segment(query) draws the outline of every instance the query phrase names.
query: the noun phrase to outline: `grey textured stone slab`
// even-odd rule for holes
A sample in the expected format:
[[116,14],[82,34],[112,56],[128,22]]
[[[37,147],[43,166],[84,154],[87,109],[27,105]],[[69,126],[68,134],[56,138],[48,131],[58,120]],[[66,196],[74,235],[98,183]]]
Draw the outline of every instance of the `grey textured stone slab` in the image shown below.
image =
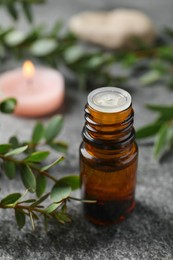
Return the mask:
[[[161,165],[154,161],[152,154],[152,147],[148,145],[139,144],[139,164],[136,194],[137,205],[135,210],[128,220],[117,226],[106,228],[96,228],[85,221],[82,214],[81,206],[78,202],[70,204],[70,212],[73,218],[73,223],[64,226],[52,221],[49,226],[49,232],[46,234],[41,223],[37,225],[36,232],[32,232],[29,222],[22,231],[18,231],[14,219],[10,210],[1,210],[0,215],[0,260],[22,260],[26,259],[31,260],[57,259],[66,260],[140,260],[173,260],[173,204],[172,200],[173,192],[173,155],[171,154],[167,157]],[[54,173],[61,175],[78,172],[78,148],[81,141],[80,135],[83,124],[83,108],[86,101],[87,93],[81,93],[71,89],[71,86],[67,86],[67,99],[62,111],[65,118],[65,126],[60,137],[70,143],[69,152],[65,164],[56,168]],[[130,83],[131,87],[127,90],[132,94],[135,113],[135,125],[138,127],[152,120],[156,116],[144,108],[144,104],[149,103],[161,103],[163,104],[172,103],[173,97],[173,92],[167,91],[164,85],[146,89],[139,87],[134,79]],[[89,7],[91,10],[92,6],[88,3],[77,0],[69,1],[65,0],[57,1],[49,1],[47,7],[36,8],[37,21],[41,21],[42,17],[46,17],[46,21],[49,25],[60,15],[66,17],[74,13]],[[35,119],[28,119],[15,117],[11,115],[0,115],[0,142],[6,142],[11,135],[16,134],[23,140],[27,139],[31,134],[31,129],[35,123]],[[142,9],[150,11],[154,18],[159,29],[162,23],[168,24],[172,23],[172,16],[173,2],[168,0],[166,1],[159,1],[153,0],[152,3],[141,1],[137,1],[137,7],[141,6]],[[3,196],[9,192],[22,191],[22,187],[19,180],[8,182],[4,176],[0,174],[0,185]],[[133,6],[134,1],[122,1],[122,5]],[[2,12],[3,21],[9,21]],[[102,9],[105,5],[102,0],[100,2]],[[19,27],[25,28],[25,24],[20,24]],[[53,152],[52,159],[57,155]],[[120,5],[120,1],[116,1],[117,5]],[[74,195],[79,196],[79,191]],[[46,122],[47,118],[41,119]],[[97,8],[93,1],[94,8]],[[162,11],[164,15],[161,16]]]
[[[173,166],[171,154],[161,166],[152,159],[152,148],[149,146],[140,146],[138,180],[136,193],[137,205],[136,209],[129,219],[118,226],[102,229],[96,228],[85,221],[82,214],[81,206],[78,202],[70,204],[70,212],[73,218],[73,222],[65,226],[52,222],[49,226],[49,230],[48,234],[45,233],[42,224],[38,225],[35,232],[32,232],[29,223],[22,231],[18,231],[14,220],[11,215],[11,211],[1,211],[0,218],[0,259],[56,259],[75,260],[79,259],[83,260],[96,259],[110,260],[119,259],[135,259],[139,260],[154,259],[160,260],[161,259],[169,260],[173,259],[173,205],[172,201],[173,179]],[[87,95],[84,93],[77,93],[73,90],[68,93],[69,98],[68,105],[65,109],[65,126],[61,137],[67,140],[70,144],[69,153],[65,165],[56,168],[55,173],[60,175],[78,172],[78,147],[81,140],[80,135],[83,123],[83,108]],[[35,120],[30,120],[18,118],[11,116],[1,115],[1,140],[11,135],[14,131],[20,135],[23,139],[30,135],[31,128]],[[148,111],[145,112],[141,103],[150,102],[159,100],[160,95],[157,97],[158,90],[165,94],[158,88],[146,90],[136,89],[133,95],[137,124],[139,125],[152,119]],[[5,177],[1,176],[0,180],[3,193],[21,190],[21,186],[18,179],[7,184]],[[166,96],[162,96],[160,101],[165,102]],[[75,196],[79,196],[78,192]],[[169,96],[170,100],[173,98]]]

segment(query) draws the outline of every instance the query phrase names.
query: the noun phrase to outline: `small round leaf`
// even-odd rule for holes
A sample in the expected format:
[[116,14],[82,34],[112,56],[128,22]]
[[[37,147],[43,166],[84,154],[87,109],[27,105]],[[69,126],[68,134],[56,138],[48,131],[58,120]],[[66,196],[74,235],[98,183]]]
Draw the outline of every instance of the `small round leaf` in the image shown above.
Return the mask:
[[40,174],[39,173],[36,179],[36,193],[38,197],[41,197],[42,195],[45,191],[47,182],[46,181],[46,177],[44,175]]
[[0,103],[0,108],[1,112],[6,113],[10,113],[14,112],[17,102],[16,99],[12,98],[7,98],[9,99],[6,99]]
[[26,34],[20,31],[13,31],[9,33],[5,36],[5,42],[8,46],[13,47],[17,46],[21,44],[26,40],[27,36]]
[[55,202],[59,202],[63,200],[64,199],[68,198],[70,195],[72,190],[70,186],[64,183],[58,183],[55,185],[54,186],[51,192],[51,199]]
[[20,154],[27,150],[28,146],[26,145],[27,146],[23,146],[12,150],[5,154],[5,157],[8,157]]
[[9,140],[9,142],[11,145],[13,149],[15,149],[20,146],[20,144],[18,138],[16,136],[12,136]]
[[21,194],[19,193],[14,193],[12,194],[11,194],[2,199],[1,202],[2,205],[7,205],[15,203],[17,201],[17,199],[18,201],[21,196]]
[[0,153],[3,154],[8,152],[11,147],[11,145],[9,144],[1,144],[0,147]]
[[4,169],[5,173],[9,179],[14,179],[16,175],[16,166],[14,162],[10,161],[4,161]]
[[39,40],[32,44],[30,50],[32,55],[42,57],[42,56],[46,56],[52,53],[56,50],[58,44],[56,40],[52,39],[42,39],[40,40]]
[[67,176],[60,179],[58,183],[63,183],[71,187],[72,190],[75,190],[80,188],[80,179],[79,175],[73,175],[71,176]]
[[52,204],[48,206],[45,210],[46,213],[49,214],[56,210],[61,204],[62,203],[52,203]]
[[47,142],[51,142],[60,132],[63,126],[63,119],[61,115],[57,115],[59,116],[54,116],[50,121],[47,126],[45,130],[45,137]]
[[34,128],[32,135],[32,141],[35,145],[36,144],[42,139],[44,131],[44,127],[42,123],[41,122],[37,122]]
[[15,216],[18,227],[21,229],[24,227],[25,223],[25,214],[23,210],[21,210],[15,209]]
[[30,167],[28,165],[24,165],[26,166],[22,167],[21,174],[21,178],[24,185],[27,189],[29,189],[30,192],[34,192],[36,189],[36,180],[35,176],[32,171]]
[[47,158],[50,152],[48,151],[36,151],[38,152],[34,152],[25,159],[26,162],[40,162],[44,160],[46,158]]

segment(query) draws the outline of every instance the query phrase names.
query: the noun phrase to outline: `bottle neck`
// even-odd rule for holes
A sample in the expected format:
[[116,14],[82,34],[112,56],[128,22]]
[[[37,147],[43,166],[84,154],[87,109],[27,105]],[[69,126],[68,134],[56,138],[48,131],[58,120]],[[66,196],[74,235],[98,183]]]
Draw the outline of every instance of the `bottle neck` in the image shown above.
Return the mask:
[[107,150],[124,149],[128,148],[134,141],[135,134],[133,126],[134,113],[131,104],[129,108],[123,111],[114,113],[105,113],[97,111],[92,108],[87,104],[85,108],[85,123],[83,131],[83,138],[86,143],[95,147],[99,149],[103,149],[103,147]]

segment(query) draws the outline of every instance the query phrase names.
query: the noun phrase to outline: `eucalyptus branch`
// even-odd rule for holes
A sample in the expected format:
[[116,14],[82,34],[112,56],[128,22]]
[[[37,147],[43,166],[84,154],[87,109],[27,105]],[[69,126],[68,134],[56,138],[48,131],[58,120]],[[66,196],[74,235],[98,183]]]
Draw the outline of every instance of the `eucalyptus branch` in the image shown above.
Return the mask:
[[[4,156],[4,155],[0,153],[0,157],[3,161],[10,162],[14,163],[16,166],[22,166],[29,167],[34,174],[35,172],[40,174],[55,182],[55,183],[58,182],[58,179],[57,179],[53,176],[48,173],[48,172],[43,170],[44,168],[45,167],[40,168],[37,166],[33,164],[31,163],[33,162],[26,162],[28,161],[24,159],[22,160],[17,159],[13,157],[8,156]],[[64,157],[62,157],[64,156],[60,157],[53,163],[56,164],[62,161],[63,159],[64,161]],[[39,152],[41,153],[37,153],[37,155],[42,153],[44,152]]]
[[[110,53],[106,53],[98,49],[94,51],[88,51],[78,43],[78,41],[75,36],[68,32],[62,33],[64,29],[61,22],[57,22],[50,31],[46,31],[42,26],[33,28],[27,33],[17,31],[14,29],[12,27],[10,31],[8,27],[5,31],[3,28],[0,38],[2,39],[2,49],[1,58],[4,60],[11,57],[22,60],[26,59],[26,57],[30,57],[31,59],[36,60],[42,64],[45,64],[53,67],[57,69],[62,66],[65,66],[68,71],[72,72],[81,88],[86,88],[87,85],[100,85],[122,83],[126,80],[125,76],[117,76],[111,75],[109,71],[109,67],[116,62],[116,58]],[[94,76],[97,74],[97,77]]]
[[[43,26],[32,27],[28,33],[17,31],[14,28],[0,29],[1,49],[0,57],[4,60],[14,57],[16,59],[23,60],[28,57],[39,62],[53,67],[57,69],[63,65],[66,69],[71,71],[81,87],[85,87],[93,85],[101,86],[110,84],[122,86],[128,79],[125,72],[122,76],[117,76],[111,72],[116,65],[122,65],[124,69],[130,71],[130,75],[134,75],[139,77],[140,84],[146,85],[153,84],[158,81],[163,80],[168,87],[173,87],[173,79],[172,75],[173,65],[173,50],[171,29],[169,29],[169,33],[170,41],[166,42],[159,42],[152,46],[138,46],[137,50],[134,51],[126,50],[116,52],[115,53],[98,48],[94,50],[87,49],[79,43],[78,39],[68,31],[64,32],[63,24],[60,22],[56,22],[48,32]],[[144,66],[140,61],[146,61]]]
[[173,105],[171,106],[151,105],[147,105],[147,108],[154,112],[158,113],[159,115],[157,119],[153,122],[150,124],[138,129],[136,136],[139,139],[147,138],[155,136],[154,145],[154,155],[156,159],[161,159],[165,152],[169,151],[173,149]]
[[22,200],[26,194],[25,192],[24,196],[19,193],[14,193],[7,196],[1,200],[0,205],[0,209],[10,209],[14,210],[15,214],[16,221],[20,229],[21,228],[25,225],[25,220],[27,215],[30,219],[33,230],[35,228],[35,224],[34,221],[39,219],[39,215],[45,216],[43,217],[48,220],[52,218],[56,219],[57,221],[61,223],[65,223],[71,221],[71,220],[67,212],[66,201],[66,199],[60,200],[62,201],[52,203],[48,206],[43,205],[42,203],[46,201],[50,194],[51,193],[48,193],[41,198],[37,200],[34,199]]
[[16,136],[12,136],[9,140],[10,143],[14,149],[21,146],[27,145],[27,149],[24,151],[28,154],[35,152],[39,148],[47,146],[51,147],[53,149],[58,152],[66,153],[68,146],[67,142],[57,140],[57,137],[62,129],[63,125],[63,119],[61,115],[57,115],[59,116],[54,117],[51,119],[46,127],[40,122],[37,122],[33,130],[32,137],[31,135],[31,140],[23,142],[20,142]]
[[25,225],[25,219],[27,215],[30,219],[33,230],[35,228],[35,224],[34,221],[39,219],[39,215],[43,216],[48,220],[52,218],[56,219],[58,222],[63,223],[63,224],[71,221],[71,219],[68,213],[67,212],[67,201],[73,200],[78,201],[85,203],[96,203],[96,201],[87,200],[83,200],[69,196],[58,201],[55,201],[57,198],[57,192],[56,194],[55,189],[54,187],[54,192],[52,198],[53,198],[54,202],[47,206],[43,205],[43,204],[51,194],[50,192],[46,194],[41,198],[37,200],[35,199],[22,200],[26,194],[27,192],[23,195],[19,193],[14,193],[7,196],[1,200],[0,205],[0,209],[12,209],[15,211],[15,215],[18,226],[21,228]]
[[[12,209],[15,211],[15,215],[18,226],[21,228],[25,225],[25,219],[27,215],[29,217],[33,228],[35,227],[34,221],[38,219],[39,217],[37,213],[41,214],[46,219],[46,223],[50,218],[55,218],[61,223],[65,223],[70,221],[70,218],[67,212],[66,202],[73,199],[81,201],[80,199],[71,197],[72,191],[78,189],[80,186],[79,176],[72,175],[59,178],[53,176],[48,172],[52,167],[56,167],[64,158],[64,156],[60,156],[54,161],[48,165],[44,162],[50,154],[50,151],[46,151],[36,150],[40,142],[54,147],[58,152],[60,147],[55,146],[62,141],[57,142],[56,139],[62,128],[63,124],[62,116],[57,115],[53,117],[45,127],[41,122],[37,122],[33,130],[30,141],[24,142],[35,146],[28,148],[28,145],[21,146],[21,142],[14,136],[11,138],[9,143],[0,145],[0,159],[1,159],[4,172],[9,179],[14,179],[18,171],[24,186],[28,190],[22,195],[19,193],[14,193],[8,195],[0,201],[0,209]],[[15,105],[15,101],[13,100],[9,99],[2,102],[3,106],[0,105],[1,112],[10,112]],[[32,193],[36,193],[36,198],[30,198],[26,200],[23,200],[28,191]],[[47,181],[49,178],[53,183],[53,187],[51,187],[50,191],[45,194],[47,186]],[[41,203],[46,202],[47,198],[52,201],[50,205],[46,206]]]

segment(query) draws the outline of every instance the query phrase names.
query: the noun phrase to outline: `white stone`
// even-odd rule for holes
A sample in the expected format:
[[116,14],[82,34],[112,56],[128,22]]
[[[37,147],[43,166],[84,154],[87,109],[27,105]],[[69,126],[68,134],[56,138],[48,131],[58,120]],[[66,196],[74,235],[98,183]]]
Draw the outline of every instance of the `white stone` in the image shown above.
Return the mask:
[[146,44],[151,44],[155,38],[155,30],[151,20],[147,15],[142,12],[137,10],[127,9],[116,9],[109,12],[86,12],[78,14],[71,18],[69,22],[69,27],[72,32],[81,39],[107,48],[116,49],[134,47],[134,39],[137,39],[142,42]]

